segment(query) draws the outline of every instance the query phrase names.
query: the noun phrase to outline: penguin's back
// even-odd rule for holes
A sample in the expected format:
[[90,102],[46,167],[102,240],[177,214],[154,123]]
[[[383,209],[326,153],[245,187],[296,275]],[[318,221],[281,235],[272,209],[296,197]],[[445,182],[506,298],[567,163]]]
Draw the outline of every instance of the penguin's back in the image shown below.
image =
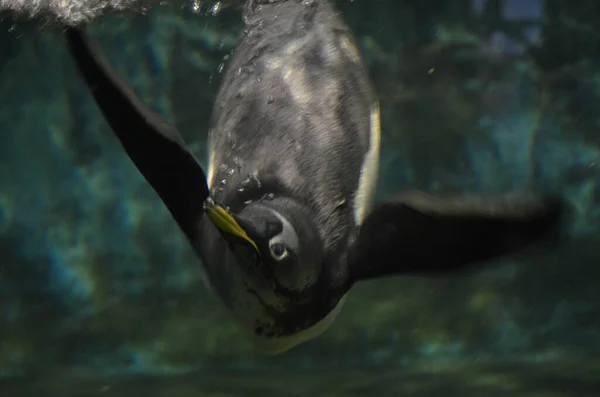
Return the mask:
[[287,194],[302,200],[312,208],[322,234],[328,238],[325,245],[339,242],[347,228],[359,221],[371,198],[377,171],[377,160],[371,162],[375,166],[365,167],[365,161],[375,150],[378,154],[379,117],[377,105],[358,51],[346,26],[328,2],[315,0],[311,2],[284,1],[274,4],[257,5],[254,10],[246,10],[246,29],[229,63],[216,102],[211,124],[210,143],[209,183],[216,199],[237,211],[249,201],[255,191]]

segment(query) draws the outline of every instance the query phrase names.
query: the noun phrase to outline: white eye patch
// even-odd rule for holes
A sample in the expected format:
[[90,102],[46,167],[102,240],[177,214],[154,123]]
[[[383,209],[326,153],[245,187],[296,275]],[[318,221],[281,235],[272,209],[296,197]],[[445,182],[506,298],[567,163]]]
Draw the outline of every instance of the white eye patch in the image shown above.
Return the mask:
[[277,244],[277,243],[282,244],[286,246],[292,251],[297,254],[300,248],[299,245],[299,240],[295,229],[289,221],[284,217],[276,211],[271,209],[274,215],[281,221],[282,225],[282,232],[272,238],[269,242],[270,245]]

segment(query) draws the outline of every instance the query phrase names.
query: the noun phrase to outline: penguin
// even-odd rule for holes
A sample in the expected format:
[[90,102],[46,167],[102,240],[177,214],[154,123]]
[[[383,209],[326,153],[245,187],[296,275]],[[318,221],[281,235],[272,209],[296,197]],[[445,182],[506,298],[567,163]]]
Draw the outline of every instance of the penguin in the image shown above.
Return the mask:
[[243,9],[244,29],[228,64],[213,107],[208,136],[208,172],[188,149],[180,132],[143,104],[113,69],[97,44],[79,26],[65,29],[69,52],[104,118],[135,165],[160,198],[199,257],[209,288],[218,296],[254,347],[265,354],[280,354],[320,335],[333,323],[353,285],[362,281],[397,276],[439,277],[462,274],[500,258],[520,252],[557,235],[564,201],[554,195],[509,193],[490,196],[458,194],[437,195],[408,188],[375,203],[381,137],[379,104],[351,33],[338,11],[328,0],[247,0]]

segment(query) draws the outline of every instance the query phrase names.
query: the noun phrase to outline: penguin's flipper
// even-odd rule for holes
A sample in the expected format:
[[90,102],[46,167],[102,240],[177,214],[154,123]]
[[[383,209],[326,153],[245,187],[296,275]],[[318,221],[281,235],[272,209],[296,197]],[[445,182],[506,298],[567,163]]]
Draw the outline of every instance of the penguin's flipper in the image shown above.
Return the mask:
[[545,239],[558,236],[558,227],[563,208],[562,200],[513,195],[502,197],[436,196],[414,191],[396,196],[380,204],[365,220],[359,231],[359,235],[350,251],[349,275],[352,282],[391,275],[436,275],[460,272],[472,265],[514,253]]
[[210,194],[204,171],[188,148],[179,132],[167,123],[158,115],[143,105],[132,90],[114,71],[97,43],[87,37],[83,31],[77,28],[68,28],[65,33],[69,52],[86,84],[93,96],[105,119],[121,143],[127,154],[147,181],[157,193],[187,237],[193,241],[196,237],[196,230],[203,214],[203,203]]

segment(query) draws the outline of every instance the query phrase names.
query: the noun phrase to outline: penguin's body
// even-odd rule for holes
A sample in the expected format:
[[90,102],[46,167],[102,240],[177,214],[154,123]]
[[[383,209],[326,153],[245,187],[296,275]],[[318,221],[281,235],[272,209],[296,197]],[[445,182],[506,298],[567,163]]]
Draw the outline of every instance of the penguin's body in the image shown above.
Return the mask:
[[145,107],[111,69],[98,48],[76,29],[67,30],[70,51],[102,112],[134,163],[159,195],[202,260],[207,281],[259,349],[269,353],[281,353],[323,332],[339,312],[346,294],[356,281],[393,275],[410,274],[434,275],[460,271],[470,264],[481,263],[535,243],[556,227],[561,207],[559,200],[529,197],[488,198],[436,197],[416,192],[403,192],[370,210],[377,177],[380,139],[379,126],[379,107],[361,59],[344,23],[327,0],[248,0],[244,13],[245,30],[228,66],[213,111],[209,141],[208,179],[178,133]]
[[[221,288],[234,291],[238,298],[228,297],[225,301],[245,326],[250,328],[256,344],[269,351],[278,350],[321,332],[334,316],[342,293],[330,294],[333,285],[343,287],[345,267],[340,260],[371,202],[377,177],[379,146],[379,109],[358,52],[345,25],[328,2],[306,2],[286,1],[276,5],[253,4],[245,10],[245,31],[229,63],[216,100],[209,140],[208,183],[215,201],[238,213],[250,202],[291,200],[303,207],[306,217],[312,219],[326,254],[319,263],[302,264],[317,271],[308,275],[309,288],[298,282],[292,292],[299,296],[289,299],[261,286],[231,285],[231,279],[246,282],[232,274]],[[204,261],[209,280],[221,278],[223,267],[236,268],[232,261],[212,260],[227,250],[216,244],[205,248],[209,253]],[[259,301],[260,297],[277,301],[283,307],[271,309]],[[317,272],[324,280],[316,284]]]

